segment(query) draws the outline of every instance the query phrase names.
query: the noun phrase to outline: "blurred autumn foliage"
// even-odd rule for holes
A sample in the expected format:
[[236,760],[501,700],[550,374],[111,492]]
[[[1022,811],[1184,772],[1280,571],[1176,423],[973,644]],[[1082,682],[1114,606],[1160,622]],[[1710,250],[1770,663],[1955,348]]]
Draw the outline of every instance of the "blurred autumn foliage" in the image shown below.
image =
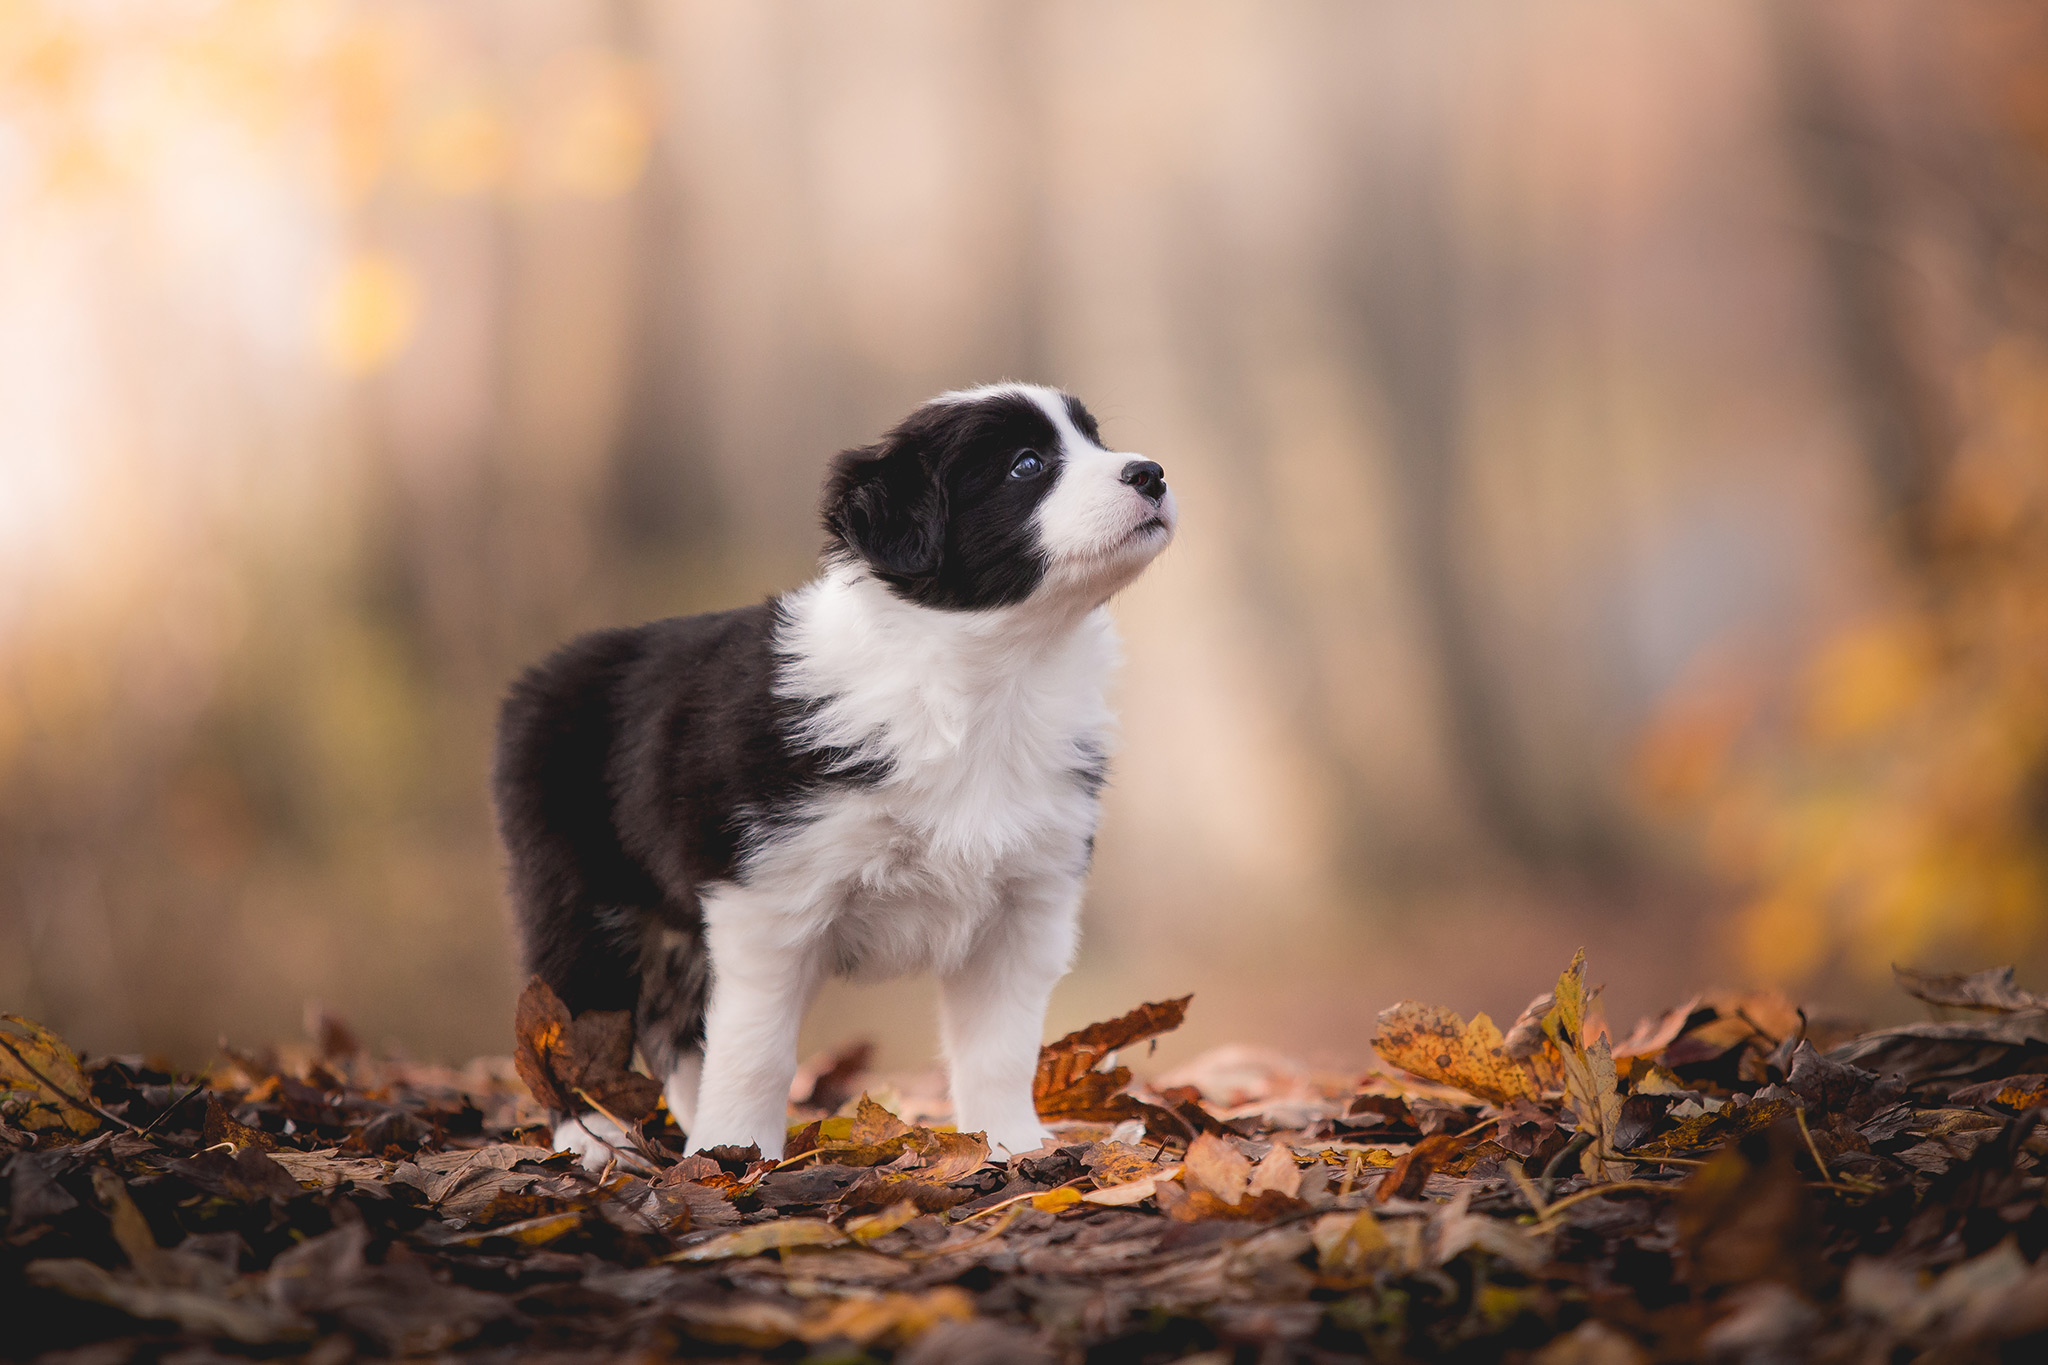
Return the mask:
[[[1857,249],[1912,252],[1921,293],[1908,304],[1848,298],[1844,309],[1859,327],[1915,326],[1914,335],[1879,341],[1907,363],[1849,378],[1871,386],[1857,400],[1873,408],[1866,447],[1902,446],[1896,466],[1872,481],[1890,530],[1888,590],[1817,642],[1789,688],[1718,657],[1673,698],[1644,741],[1639,772],[1656,798],[1698,815],[1710,864],[1753,894],[1733,923],[1742,965],[1768,980],[1801,980],[1834,963],[1873,978],[1894,961],[2039,953],[2048,934],[2048,253],[2048,18],[2023,6],[1959,6],[1941,49],[1964,105],[1942,141],[1926,137],[1831,149],[1822,155],[1881,158],[1866,187],[1870,195],[1911,196],[1906,169],[1956,174],[1939,191],[1954,211],[1900,229],[1908,204],[1865,226],[1892,234]],[[1835,279],[1838,291],[1898,289],[1893,278]],[[1912,430],[1916,405],[1945,414]]]

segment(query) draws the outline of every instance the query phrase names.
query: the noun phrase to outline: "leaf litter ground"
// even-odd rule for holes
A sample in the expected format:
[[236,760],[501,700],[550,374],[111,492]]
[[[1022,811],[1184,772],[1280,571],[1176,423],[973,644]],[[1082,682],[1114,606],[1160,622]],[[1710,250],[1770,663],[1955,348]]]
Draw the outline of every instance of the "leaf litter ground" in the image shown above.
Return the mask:
[[[205,1076],[180,1076],[135,1056],[83,1059],[32,1020],[0,1015],[0,1356],[87,1361],[440,1357],[591,1360],[672,1355],[847,1362],[1494,1360],[1530,1361],[2036,1359],[2048,1344],[2048,1226],[2041,1161],[2048,1152],[2048,998],[2020,989],[2010,969],[1962,977],[1898,974],[1931,1021],[1867,1033],[1831,1025],[1770,994],[1699,996],[1618,1038],[1601,1018],[1580,957],[1508,1027],[1410,1001],[1382,1012],[1376,1072],[1326,1078],[1243,1048],[1210,1054],[1172,1086],[1143,1086],[1117,1058],[1181,1023],[1188,999],[1150,1004],[1047,1046],[1036,1078],[1040,1109],[1059,1136],[1038,1154],[996,1162],[979,1135],[950,1131],[937,1104],[866,1073],[863,1049],[819,1059],[800,1076],[787,1158],[770,1163],[750,1149],[686,1155],[650,1084],[630,1070],[625,1016],[571,1016],[537,983],[520,1002],[516,1056],[452,1069],[368,1058],[331,1018],[296,1060],[230,1051]],[[545,1146],[544,1106],[574,1099],[636,1126],[637,1146],[597,1176]]]

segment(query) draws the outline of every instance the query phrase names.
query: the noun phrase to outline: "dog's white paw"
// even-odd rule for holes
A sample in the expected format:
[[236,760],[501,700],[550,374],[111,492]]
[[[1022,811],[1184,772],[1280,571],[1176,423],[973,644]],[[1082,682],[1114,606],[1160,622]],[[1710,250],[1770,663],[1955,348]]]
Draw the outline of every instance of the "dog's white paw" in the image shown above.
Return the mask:
[[993,1131],[989,1135],[991,1158],[1010,1162],[1018,1158],[1036,1155],[1049,1148],[1053,1141],[1053,1134],[1041,1127],[1014,1129],[1000,1136]]
[[555,1127],[551,1141],[554,1151],[574,1151],[584,1169],[594,1174],[600,1173],[614,1164],[634,1169],[644,1166],[629,1138],[617,1124],[602,1115],[591,1113],[566,1119]]

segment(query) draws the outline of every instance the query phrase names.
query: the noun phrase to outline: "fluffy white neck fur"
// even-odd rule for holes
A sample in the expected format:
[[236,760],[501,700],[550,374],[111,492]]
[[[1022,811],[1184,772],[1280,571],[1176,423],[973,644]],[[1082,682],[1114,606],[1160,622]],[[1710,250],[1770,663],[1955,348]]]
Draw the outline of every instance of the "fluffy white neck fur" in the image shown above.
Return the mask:
[[841,563],[784,600],[786,622],[776,641],[783,658],[776,689],[784,695],[823,702],[805,724],[811,741],[893,760],[899,768],[952,759],[968,748],[1007,766],[1025,755],[1004,750],[1105,736],[1113,720],[1102,694],[1120,658],[1116,631],[1106,608],[1073,594],[985,611],[941,611],[904,602],[862,567]]

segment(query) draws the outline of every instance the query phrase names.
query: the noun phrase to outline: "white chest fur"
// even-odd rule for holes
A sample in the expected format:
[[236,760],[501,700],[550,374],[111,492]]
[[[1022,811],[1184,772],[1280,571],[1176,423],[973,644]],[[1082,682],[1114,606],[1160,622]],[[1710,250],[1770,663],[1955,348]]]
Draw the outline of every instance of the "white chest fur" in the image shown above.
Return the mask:
[[750,913],[776,915],[790,936],[820,942],[837,971],[881,977],[926,969],[946,972],[962,961],[991,920],[1045,879],[1076,880],[1085,865],[1097,807],[1084,772],[1099,765],[1114,724],[1103,694],[1119,652],[1113,625],[1104,608],[1062,613],[1042,606],[969,613],[935,611],[902,602],[862,572],[842,569],[830,573],[787,598],[778,691],[811,707],[803,738],[880,768],[880,781],[812,797],[802,817],[748,851],[734,891]]

